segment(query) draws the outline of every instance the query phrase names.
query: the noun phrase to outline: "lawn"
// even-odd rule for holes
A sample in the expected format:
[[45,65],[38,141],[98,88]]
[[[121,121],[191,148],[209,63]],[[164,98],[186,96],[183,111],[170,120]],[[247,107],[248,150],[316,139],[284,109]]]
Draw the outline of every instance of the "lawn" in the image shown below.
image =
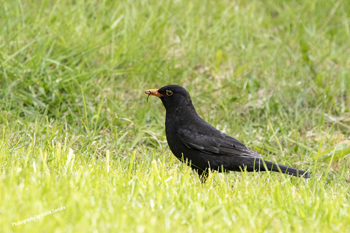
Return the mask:
[[[0,6],[0,232],[225,232],[350,232],[350,91],[350,1],[328,0],[205,1],[105,0],[3,0]],[[168,148],[164,130],[165,110],[158,98],[150,97],[148,104],[143,90],[160,87],[173,83],[182,85],[188,90],[199,115],[218,129],[237,138],[269,160],[311,172],[311,179],[301,179],[277,173],[211,173],[206,184],[201,184],[196,173],[176,159]]]

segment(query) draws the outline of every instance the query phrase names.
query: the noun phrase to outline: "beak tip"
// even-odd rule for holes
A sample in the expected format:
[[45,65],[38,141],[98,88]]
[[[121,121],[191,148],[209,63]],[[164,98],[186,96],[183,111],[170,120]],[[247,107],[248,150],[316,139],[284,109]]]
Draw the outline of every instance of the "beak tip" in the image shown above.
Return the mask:
[[145,90],[145,94],[152,95],[159,97],[160,97],[164,96],[158,92],[158,89],[147,89],[149,90]]

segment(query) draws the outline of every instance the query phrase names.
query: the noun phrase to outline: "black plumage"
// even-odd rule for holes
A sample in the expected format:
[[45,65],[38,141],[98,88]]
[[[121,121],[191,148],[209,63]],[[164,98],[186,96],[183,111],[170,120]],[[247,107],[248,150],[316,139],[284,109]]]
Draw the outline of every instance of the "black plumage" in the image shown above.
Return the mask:
[[187,162],[191,167],[197,171],[202,181],[205,181],[209,169],[221,172],[232,171],[240,171],[245,170],[249,172],[256,171],[271,171],[280,172],[294,176],[309,178],[308,172],[267,161],[262,159],[261,155],[248,149],[243,143],[232,137],[218,130],[202,119],[197,113],[193,105],[189,94],[186,89],[178,85],[168,85],[158,89],[145,90],[146,94],[156,96],[160,98],[166,110],[166,121],[165,125],[167,141],[170,148],[174,155],[183,162]]

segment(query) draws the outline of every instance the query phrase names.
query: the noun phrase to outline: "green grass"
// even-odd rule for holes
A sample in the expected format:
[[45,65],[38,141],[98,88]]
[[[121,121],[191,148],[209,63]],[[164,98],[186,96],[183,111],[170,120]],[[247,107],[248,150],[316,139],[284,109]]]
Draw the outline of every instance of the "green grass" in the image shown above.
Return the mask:
[[[350,157],[350,74],[350,2],[333,0],[239,1],[161,1],[63,0],[59,1],[39,0],[4,0],[0,6],[0,232],[350,232],[350,202],[349,197]],[[196,174],[189,168],[174,158],[167,146],[164,128],[165,111],[159,99],[150,97],[149,104],[143,91],[150,88],[158,88],[171,83],[180,84],[187,88],[200,115],[217,128],[237,138],[270,160],[310,171],[313,178],[305,180],[274,173],[247,173],[211,174],[207,183],[201,184]],[[17,226],[12,224],[61,207],[65,209]]]

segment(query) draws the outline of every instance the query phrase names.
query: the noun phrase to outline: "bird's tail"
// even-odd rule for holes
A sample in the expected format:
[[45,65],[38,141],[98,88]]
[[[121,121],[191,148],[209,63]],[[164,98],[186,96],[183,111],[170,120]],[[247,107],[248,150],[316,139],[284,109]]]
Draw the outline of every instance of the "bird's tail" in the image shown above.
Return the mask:
[[308,172],[291,167],[289,167],[284,165],[278,164],[260,159],[256,159],[255,162],[255,169],[253,170],[268,171],[281,172],[285,174],[287,174],[293,176],[306,178],[310,178],[310,176]]

